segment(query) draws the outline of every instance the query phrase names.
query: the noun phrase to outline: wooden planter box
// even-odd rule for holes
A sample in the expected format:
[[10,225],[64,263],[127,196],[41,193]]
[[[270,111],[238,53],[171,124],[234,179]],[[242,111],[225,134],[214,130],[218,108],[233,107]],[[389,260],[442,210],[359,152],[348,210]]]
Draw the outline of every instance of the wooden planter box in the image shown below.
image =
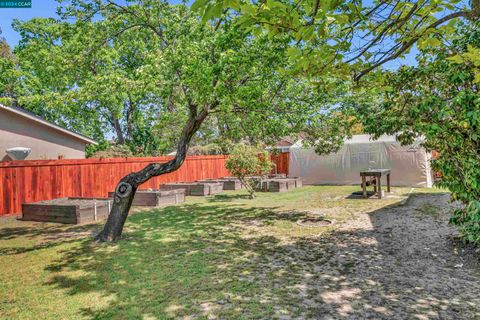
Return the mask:
[[[179,203],[183,203],[185,200],[185,190],[181,189],[177,189],[175,190],[139,190],[138,189],[136,193],[132,203],[133,206],[149,206],[153,207],[170,205]],[[109,197],[114,198],[114,192],[109,192]]]
[[206,179],[197,181],[197,182],[202,183],[222,183],[223,185],[223,190],[239,190],[243,188],[242,184],[238,178],[221,178],[217,179]]
[[282,173],[278,173],[280,174],[270,174],[266,177],[271,178],[287,178],[286,174]]
[[254,182],[254,189],[257,191],[263,191],[265,192],[269,190],[269,186],[270,182],[277,180],[275,179],[255,179]]
[[67,198],[61,198],[33,203],[22,204],[22,220],[30,221],[49,222],[53,222],[69,224],[83,224],[105,219],[108,217],[113,201],[112,199],[104,198],[86,198],[71,197]]
[[[265,179],[258,180],[254,190],[268,192],[266,191],[277,192],[283,192],[292,189],[296,188],[297,184],[296,179],[288,178],[271,178],[267,179],[263,178]],[[301,184],[301,180],[300,183],[298,184]]]
[[268,185],[268,191],[273,192],[285,192],[296,187],[296,184],[294,179],[274,179],[270,181]]
[[176,190],[178,189],[185,190],[186,195],[195,196],[204,196],[217,194],[223,192],[223,184],[216,182],[197,182],[193,183],[169,183],[160,185],[160,190]]
[[302,187],[303,185],[303,179],[300,177],[294,177],[296,178],[291,178],[295,180],[295,187],[298,188]]

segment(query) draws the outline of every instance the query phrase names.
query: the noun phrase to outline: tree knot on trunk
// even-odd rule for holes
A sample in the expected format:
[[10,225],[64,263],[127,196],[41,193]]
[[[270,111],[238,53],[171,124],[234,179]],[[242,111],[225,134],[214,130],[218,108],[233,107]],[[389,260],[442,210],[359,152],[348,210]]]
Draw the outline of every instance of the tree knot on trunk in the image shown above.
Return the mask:
[[117,187],[116,189],[115,196],[115,201],[118,203],[120,200],[120,198],[124,198],[129,196],[132,191],[132,186],[129,184],[125,182],[120,182]]

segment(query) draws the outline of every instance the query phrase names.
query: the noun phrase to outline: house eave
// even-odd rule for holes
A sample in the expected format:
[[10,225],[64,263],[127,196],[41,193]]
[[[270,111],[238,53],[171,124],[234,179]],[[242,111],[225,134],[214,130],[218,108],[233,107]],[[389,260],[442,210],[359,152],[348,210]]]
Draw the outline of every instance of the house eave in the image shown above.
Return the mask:
[[85,136],[61,127],[39,117],[21,110],[14,108],[5,106],[0,104],[0,108],[14,114],[41,124],[61,132],[84,142],[88,144],[99,145],[96,141],[89,138]]

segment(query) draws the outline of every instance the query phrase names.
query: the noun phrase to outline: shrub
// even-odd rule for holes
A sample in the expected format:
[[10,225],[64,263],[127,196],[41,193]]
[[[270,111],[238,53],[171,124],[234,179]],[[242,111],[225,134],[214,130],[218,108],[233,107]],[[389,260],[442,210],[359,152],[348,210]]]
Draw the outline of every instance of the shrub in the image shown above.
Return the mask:
[[116,158],[131,157],[135,156],[134,154],[129,147],[130,146],[124,145],[110,145],[104,150],[99,150],[91,154],[90,157],[95,158]]
[[267,151],[254,147],[242,144],[240,144],[235,146],[226,162],[226,166],[230,173],[238,178],[249,192],[251,198],[255,198],[255,191],[253,185],[252,175],[262,175],[270,172],[273,163],[270,161],[270,157]]
[[464,209],[457,209],[451,219],[451,223],[458,225],[461,235],[465,241],[473,243],[478,244],[480,243],[480,201],[471,201],[468,206]]

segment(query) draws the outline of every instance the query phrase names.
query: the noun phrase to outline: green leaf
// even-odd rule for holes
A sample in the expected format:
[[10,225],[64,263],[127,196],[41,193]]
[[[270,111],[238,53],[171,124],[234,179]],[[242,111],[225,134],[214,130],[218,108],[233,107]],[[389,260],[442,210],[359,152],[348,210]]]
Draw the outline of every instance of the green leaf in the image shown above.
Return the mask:
[[445,58],[447,59],[446,60],[454,62],[458,64],[460,64],[464,63],[464,61],[462,57],[463,56],[457,55],[454,56]]
[[477,71],[474,77],[474,78],[473,82],[478,84],[479,82],[480,84],[480,72],[478,71]]
[[191,5],[191,9],[195,11],[197,11],[204,8],[208,0],[195,0],[193,4]]
[[290,58],[297,58],[302,55],[302,53],[300,49],[296,47],[291,47],[287,49],[287,53]]

